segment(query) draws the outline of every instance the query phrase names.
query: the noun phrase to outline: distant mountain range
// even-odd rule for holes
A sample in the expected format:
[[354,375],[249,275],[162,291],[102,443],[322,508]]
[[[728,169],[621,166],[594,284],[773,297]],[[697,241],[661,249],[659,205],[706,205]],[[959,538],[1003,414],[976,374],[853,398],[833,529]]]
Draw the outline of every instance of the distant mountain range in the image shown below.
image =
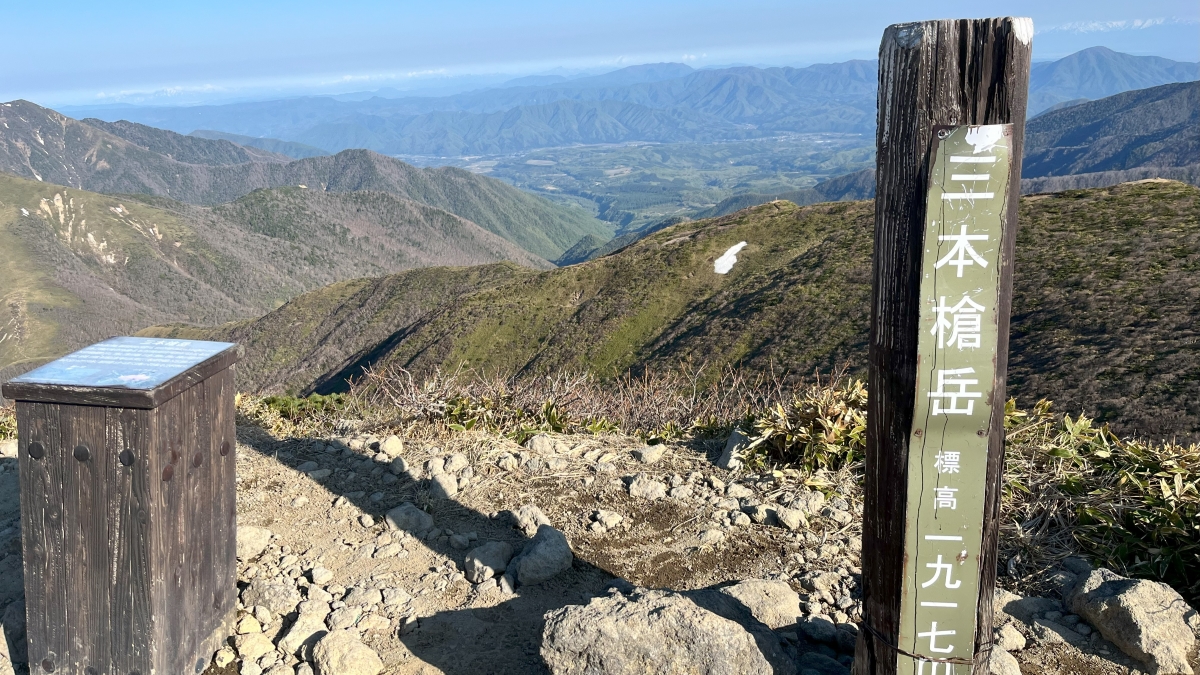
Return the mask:
[[[201,138],[215,140],[226,140],[248,148],[257,148],[294,159],[302,159],[332,154],[319,148],[299,143],[269,138],[261,138],[208,130],[196,130],[187,135]],[[87,119],[86,122],[93,123],[93,119]]]
[[436,208],[382,192],[326,192],[296,187],[257,190],[233,202],[210,208],[183,204],[162,197],[103,195],[0,173],[0,298],[5,316],[0,323],[0,378],[114,334],[127,334],[154,323],[181,321],[209,324],[261,315],[297,295],[342,280],[422,267],[476,265],[504,260],[534,268],[550,268],[550,264],[472,222]]
[[[208,329],[172,326],[147,329],[147,335],[234,340],[247,346],[247,358],[238,374],[241,389],[263,392],[339,391],[365,367],[391,364],[418,371],[466,365],[492,372],[544,373],[587,369],[603,376],[644,368],[707,364],[709,374],[733,364],[752,371],[805,375],[846,363],[857,373],[865,369],[870,311],[871,202],[859,201],[799,207],[784,201],[761,205],[719,218],[674,224],[601,259],[543,272],[502,264],[465,271],[416,270],[378,279],[348,282],[303,295],[261,318]],[[1200,223],[1195,216],[1200,188],[1166,181],[1150,181],[1105,189],[1022,198],[1015,265],[1009,392],[1025,407],[1042,398],[1053,399],[1058,410],[1095,416],[1121,433],[1200,440],[1200,361],[1194,358],[1200,312]],[[714,274],[713,261],[735,243],[748,242],[729,275]]]
[[192,204],[213,205],[234,200],[256,189],[300,185],[331,192],[371,191],[385,192],[455,214],[543,258],[555,259],[585,234],[611,238],[612,229],[580,209],[558,205],[517,189],[501,181],[451,167],[423,169],[363,149],[298,160],[227,141],[188,136],[135,123],[80,122],[22,100],[0,105],[0,171],[42,181],[95,192],[157,195]]
[[[682,64],[653,64],[634,66],[603,75],[567,80],[528,80],[509,86],[441,97],[372,98],[354,101],[315,97],[213,106],[180,107],[68,108],[69,113],[111,119],[122,118],[184,133],[202,129],[247,136],[298,142],[331,152],[360,147],[391,155],[453,156],[506,153],[575,144],[733,140],[789,132],[874,133],[877,66],[875,61],[853,61],[800,68],[731,68],[696,70]],[[1200,64],[1123,54],[1098,46],[1052,62],[1035,64],[1031,71],[1030,114],[1066,101],[1101,98],[1123,91],[1200,78]]]

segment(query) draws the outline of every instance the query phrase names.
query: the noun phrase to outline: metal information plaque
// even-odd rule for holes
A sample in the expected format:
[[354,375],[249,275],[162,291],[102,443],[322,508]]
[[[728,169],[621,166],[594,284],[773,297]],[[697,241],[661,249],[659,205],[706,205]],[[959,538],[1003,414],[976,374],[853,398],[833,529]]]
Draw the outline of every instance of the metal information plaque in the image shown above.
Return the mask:
[[920,294],[922,311],[919,327],[917,384],[909,456],[905,554],[897,672],[903,675],[969,675],[974,647],[991,404],[996,372],[998,279],[1002,215],[1007,207],[1012,131],[1011,125],[977,126],[936,127],[931,163]]
[[44,384],[85,387],[115,387],[150,390],[194,366],[234,346],[233,343],[129,337],[116,337],[82,349],[11,380],[13,384]]

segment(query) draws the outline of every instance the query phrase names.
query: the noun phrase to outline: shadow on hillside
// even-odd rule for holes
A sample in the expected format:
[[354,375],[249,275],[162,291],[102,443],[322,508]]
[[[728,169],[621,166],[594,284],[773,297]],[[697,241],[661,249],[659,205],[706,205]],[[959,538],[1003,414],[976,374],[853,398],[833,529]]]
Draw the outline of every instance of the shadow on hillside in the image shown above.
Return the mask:
[[[591,598],[632,586],[601,567],[576,557],[572,568],[543,583],[517,587],[513,595],[500,595],[504,601],[490,607],[445,610],[419,619],[419,628],[399,638],[413,655],[448,675],[479,675],[491,673],[544,673],[549,671],[540,654],[546,613],[566,606],[587,604]],[[239,443],[294,469],[306,461],[316,461],[324,468],[351,468],[360,478],[345,482],[336,472],[322,483],[332,493],[341,495],[379,522],[389,510],[408,500],[419,506],[428,499],[427,482],[405,475],[389,486],[381,481],[390,463],[376,461],[364,451],[334,454],[312,450],[312,439],[271,440],[258,433],[247,433],[239,426]],[[530,541],[503,516],[492,518],[455,500],[440,500],[431,504],[436,528],[449,528],[456,532],[477,532],[480,538],[466,550],[455,550],[444,537],[419,543],[454,562],[460,572],[468,550],[486,541],[508,541],[518,553]],[[701,592],[688,594],[697,604],[739,623],[757,623],[743,604],[722,593],[719,601]],[[764,655],[781,651],[783,642],[763,625],[754,635]],[[383,491],[386,496],[380,501],[371,501],[370,494]],[[487,592],[502,594],[499,588]],[[407,669],[403,672],[425,672]]]

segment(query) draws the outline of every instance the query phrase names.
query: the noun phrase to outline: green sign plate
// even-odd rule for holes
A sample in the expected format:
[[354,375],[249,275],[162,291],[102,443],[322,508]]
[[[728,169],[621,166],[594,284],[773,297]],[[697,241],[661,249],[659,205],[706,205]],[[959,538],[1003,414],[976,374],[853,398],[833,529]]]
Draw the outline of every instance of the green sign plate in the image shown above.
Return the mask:
[[897,670],[902,675],[969,675],[976,624],[987,457],[997,343],[997,315],[1002,219],[1007,205],[1012,134],[1012,125],[935,127],[922,264],[917,385],[909,455],[905,561]]

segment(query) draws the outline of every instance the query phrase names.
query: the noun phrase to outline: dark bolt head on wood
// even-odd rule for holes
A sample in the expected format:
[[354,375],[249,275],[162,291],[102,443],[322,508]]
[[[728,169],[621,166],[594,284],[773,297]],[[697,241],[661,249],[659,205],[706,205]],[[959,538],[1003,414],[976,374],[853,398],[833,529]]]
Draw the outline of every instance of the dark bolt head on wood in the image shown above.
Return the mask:
[[15,400],[20,458],[21,534],[25,567],[26,641],[33,672],[126,675],[199,673],[233,628],[236,596],[236,467],[226,439],[235,438],[234,369],[242,349],[229,343],[116,337],[76,352],[3,384],[3,397]]

